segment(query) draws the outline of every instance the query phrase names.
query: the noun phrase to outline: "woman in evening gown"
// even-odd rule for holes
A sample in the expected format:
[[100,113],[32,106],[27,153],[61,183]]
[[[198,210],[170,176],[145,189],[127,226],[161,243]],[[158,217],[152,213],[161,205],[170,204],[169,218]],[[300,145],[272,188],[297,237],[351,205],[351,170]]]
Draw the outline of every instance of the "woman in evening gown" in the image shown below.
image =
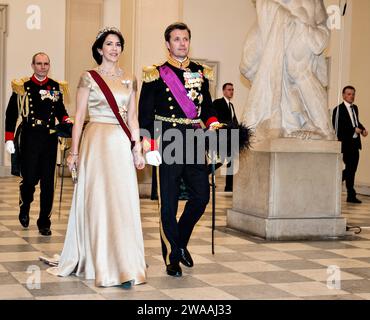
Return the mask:
[[[89,279],[95,279],[96,286],[108,286],[140,284],[146,282],[146,267],[140,215],[140,205],[136,169],[143,169],[145,164],[142,154],[135,99],[136,83],[134,77],[121,70],[118,66],[118,60],[123,48],[124,40],[120,31],[115,28],[105,28],[99,32],[92,49],[93,55],[99,66],[95,70],[104,80],[112,92],[119,108],[119,113],[130,129],[135,146],[131,152],[131,143],[111,109],[102,91],[89,72],[83,72],[78,86],[76,115],[73,130],[71,151],[67,159],[70,170],[77,165],[78,177],[73,196],[66,236],[58,267],[54,268],[53,273],[63,277],[73,274]],[[80,142],[84,120],[87,112],[90,120],[83,132],[82,138]]]

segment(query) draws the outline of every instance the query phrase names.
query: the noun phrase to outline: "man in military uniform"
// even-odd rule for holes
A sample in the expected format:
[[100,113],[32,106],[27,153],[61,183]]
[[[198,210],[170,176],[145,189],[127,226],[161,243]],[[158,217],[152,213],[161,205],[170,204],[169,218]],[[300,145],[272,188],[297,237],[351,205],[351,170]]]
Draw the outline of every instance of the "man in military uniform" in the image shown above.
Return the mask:
[[[207,166],[206,162],[201,163],[188,161],[189,149],[185,147],[191,143],[187,138],[187,131],[200,128],[201,122],[207,127],[213,130],[220,126],[215,113],[209,91],[209,79],[212,75],[212,69],[190,60],[188,56],[191,34],[190,30],[184,23],[175,23],[167,27],[165,34],[166,47],[169,51],[169,58],[163,65],[144,68],[143,77],[143,83],[139,103],[139,119],[140,127],[149,133],[150,137],[144,135],[143,142],[147,162],[158,167],[158,175],[160,210],[160,232],[163,256],[166,266],[167,275],[178,277],[183,274],[179,262],[188,267],[193,267],[193,261],[187,247],[193,228],[204,212],[209,201],[209,184]],[[178,222],[176,218],[181,177],[184,181],[189,190],[189,198]],[[165,147],[182,144],[180,148],[175,150],[176,163],[168,163],[165,154]],[[171,129],[177,129],[183,139],[167,141],[162,137]],[[206,159],[204,149],[200,158]],[[163,151],[162,156],[159,152],[159,145]],[[196,146],[193,150],[197,159]],[[158,124],[162,129],[158,129]],[[159,139],[155,138],[159,134]]]
[[33,198],[36,185],[40,182],[40,211],[37,223],[40,234],[47,236],[51,235],[50,227],[51,223],[50,219],[54,193],[54,178],[57,150],[57,136],[55,128],[55,117],[61,123],[71,123],[63,102],[63,97],[61,87],[65,84],[56,82],[48,77],[50,65],[50,60],[47,54],[40,52],[33,56],[31,66],[34,72],[31,78],[25,78],[11,81],[13,91],[6,112],[5,131],[6,148],[9,153],[14,153],[14,134],[18,118],[21,114],[22,121],[20,125],[22,129],[19,143],[21,155],[20,172],[22,179],[20,183],[20,204],[19,221],[23,227],[27,228],[29,224],[29,211]]

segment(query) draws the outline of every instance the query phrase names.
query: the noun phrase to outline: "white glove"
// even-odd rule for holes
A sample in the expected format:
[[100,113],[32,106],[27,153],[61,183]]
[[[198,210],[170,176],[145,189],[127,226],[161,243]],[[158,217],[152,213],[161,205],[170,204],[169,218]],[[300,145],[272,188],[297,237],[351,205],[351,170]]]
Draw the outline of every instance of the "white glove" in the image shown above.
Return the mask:
[[14,142],[12,140],[8,140],[8,142],[7,140],[5,144],[6,146],[6,151],[10,154],[16,153],[15,152]]
[[146,162],[150,165],[155,166],[159,166],[162,162],[161,156],[159,152],[157,151],[150,151],[145,154]]

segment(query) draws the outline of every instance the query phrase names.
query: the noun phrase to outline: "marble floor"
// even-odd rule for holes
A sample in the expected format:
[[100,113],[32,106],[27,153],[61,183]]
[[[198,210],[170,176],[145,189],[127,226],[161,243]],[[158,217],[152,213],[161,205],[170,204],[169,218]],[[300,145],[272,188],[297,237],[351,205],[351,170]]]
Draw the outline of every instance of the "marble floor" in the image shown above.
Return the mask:
[[[63,198],[59,209],[59,193],[60,187],[58,182],[52,219],[53,236],[49,237],[40,236],[35,225],[38,212],[38,194],[32,206],[30,228],[23,230],[18,221],[18,178],[0,178],[0,299],[12,299],[131,300],[169,300],[173,299],[206,300],[291,299],[341,299],[370,300],[370,197],[358,196],[364,203],[353,205],[342,202],[343,215],[348,219],[348,225],[360,225],[363,231],[357,235],[348,231],[348,236],[339,240],[300,242],[270,242],[241,234],[226,228],[226,210],[231,207],[232,193],[216,192],[217,200],[215,242],[215,255],[211,254],[211,205],[208,206],[206,213],[195,228],[189,248],[196,265],[192,268],[183,267],[183,278],[174,278],[166,275],[161,255],[158,226],[157,202],[141,199],[142,220],[145,242],[146,261],[149,266],[147,283],[130,289],[119,287],[103,288],[95,287],[93,282],[71,276],[64,278],[53,276],[44,271],[49,267],[37,259],[41,255],[51,256],[61,251],[67,224],[69,206],[72,196],[72,184],[69,179],[65,179]],[[223,190],[223,180],[217,179],[218,190]]]

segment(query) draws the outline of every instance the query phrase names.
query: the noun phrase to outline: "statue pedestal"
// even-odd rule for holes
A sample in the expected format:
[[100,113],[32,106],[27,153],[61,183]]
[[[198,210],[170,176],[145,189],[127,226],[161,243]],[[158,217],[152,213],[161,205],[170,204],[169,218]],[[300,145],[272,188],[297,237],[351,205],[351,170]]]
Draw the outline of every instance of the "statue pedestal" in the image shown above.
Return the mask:
[[283,138],[267,141],[254,145],[253,149],[240,156],[239,169],[234,178],[233,207],[227,214],[227,227],[262,237],[268,240],[287,240],[312,239],[344,236],[346,232],[346,221],[341,215],[341,184],[342,156],[340,152],[340,143],[336,141],[310,140],[303,140]]

